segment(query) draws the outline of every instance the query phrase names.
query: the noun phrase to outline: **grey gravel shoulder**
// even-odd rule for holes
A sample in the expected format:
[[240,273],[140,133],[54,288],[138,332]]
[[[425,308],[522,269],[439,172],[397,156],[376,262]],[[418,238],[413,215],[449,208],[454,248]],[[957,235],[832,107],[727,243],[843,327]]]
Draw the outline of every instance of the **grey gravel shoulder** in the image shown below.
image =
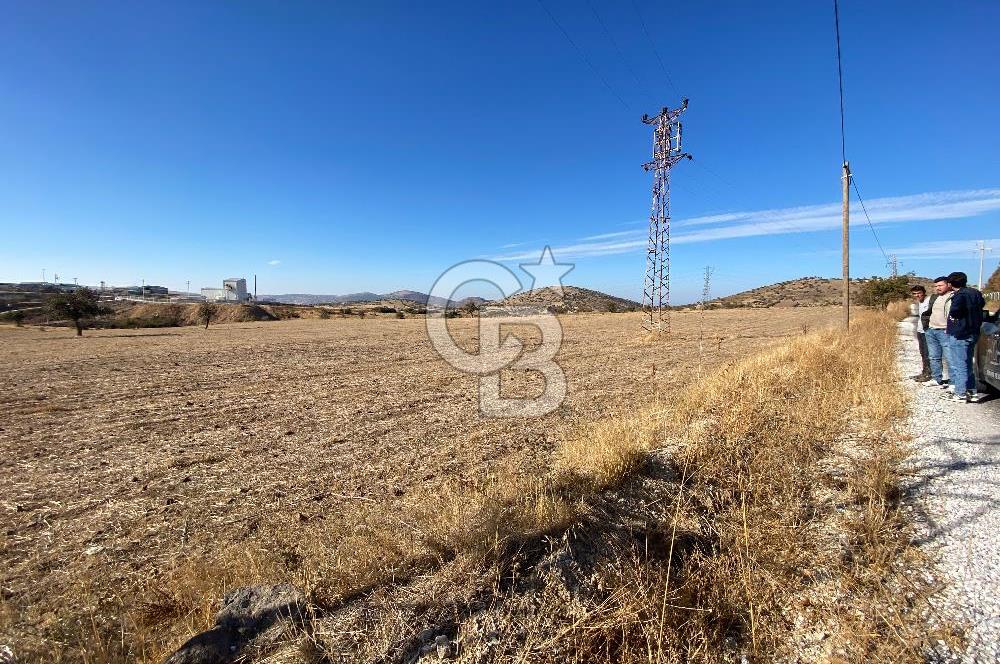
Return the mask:
[[921,545],[939,556],[941,572],[950,579],[939,609],[947,616],[967,625],[967,651],[954,660],[977,664],[1000,663],[1000,399],[995,398],[979,403],[964,404],[943,400],[941,388],[926,386],[905,378],[920,372],[920,359],[913,335],[913,323],[908,320],[900,324],[899,367],[912,398],[911,430],[913,437],[913,476],[911,486],[921,523]]

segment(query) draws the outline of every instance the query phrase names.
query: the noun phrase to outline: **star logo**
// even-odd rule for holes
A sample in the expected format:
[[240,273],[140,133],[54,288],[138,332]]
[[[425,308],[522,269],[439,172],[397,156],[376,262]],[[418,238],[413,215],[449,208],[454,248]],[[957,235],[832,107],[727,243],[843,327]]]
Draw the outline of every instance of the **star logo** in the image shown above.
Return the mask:
[[562,278],[574,269],[575,265],[568,263],[557,263],[549,246],[545,246],[537,263],[530,263],[520,264],[520,268],[532,276],[532,284],[528,290],[532,291],[536,289],[551,286],[561,295],[563,294]]

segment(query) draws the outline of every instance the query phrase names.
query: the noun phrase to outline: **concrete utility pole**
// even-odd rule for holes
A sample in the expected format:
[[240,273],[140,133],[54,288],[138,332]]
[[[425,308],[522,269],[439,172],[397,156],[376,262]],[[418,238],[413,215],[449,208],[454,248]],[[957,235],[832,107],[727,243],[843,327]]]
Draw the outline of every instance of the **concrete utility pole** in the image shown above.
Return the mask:
[[851,174],[849,164],[845,159],[842,168],[842,250],[843,308],[843,323],[845,330],[849,329],[850,319],[850,280],[849,257],[849,223],[850,219],[849,202],[849,190]]
[[186,281],[186,288],[185,295],[186,297],[190,295],[190,280]]
[[977,241],[977,249],[979,253],[979,272],[978,287],[981,292],[984,286],[983,275],[984,255],[986,251],[990,251],[993,249],[985,246],[985,241]]
[[42,268],[42,282],[45,283],[46,281],[46,269],[44,268]]

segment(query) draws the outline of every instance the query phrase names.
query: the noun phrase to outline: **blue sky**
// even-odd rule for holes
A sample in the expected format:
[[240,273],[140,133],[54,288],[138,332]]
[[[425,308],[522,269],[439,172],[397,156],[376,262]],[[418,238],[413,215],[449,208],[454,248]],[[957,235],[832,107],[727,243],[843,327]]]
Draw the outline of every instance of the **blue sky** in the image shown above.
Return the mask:
[[[261,293],[426,290],[451,263],[480,256],[519,262],[551,244],[557,260],[577,263],[567,282],[631,297],[641,294],[650,177],[639,166],[649,158],[651,132],[638,118],[688,96],[684,145],[696,158],[674,169],[674,302],[697,298],[704,265],[714,266],[714,292],[721,294],[804,275],[838,275],[839,127],[832,8],[828,2],[735,3],[637,3],[668,73],[661,67],[632,3],[529,1],[497,3],[159,2],[6,2],[0,33],[0,280],[39,280],[42,268],[66,281],[210,286],[229,276],[258,274]],[[849,158],[884,248],[899,255],[903,269],[931,276],[954,269],[976,273],[975,240],[992,238],[987,270],[1000,259],[1000,83],[998,79],[1000,7],[996,2],[843,2],[841,8]],[[852,244],[855,275],[885,274],[884,260],[855,202]],[[547,7],[578,46],[571,44],[543,8]]]

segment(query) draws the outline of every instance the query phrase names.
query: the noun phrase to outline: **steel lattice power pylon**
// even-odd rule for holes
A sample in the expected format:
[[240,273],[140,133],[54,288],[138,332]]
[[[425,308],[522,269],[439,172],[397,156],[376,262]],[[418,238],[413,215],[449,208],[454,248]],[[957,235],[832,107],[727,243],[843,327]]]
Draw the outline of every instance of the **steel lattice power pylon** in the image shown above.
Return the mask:
[[664,107],[656,117],[642,116],[642,123],[654,125],[653,160],[642,165],[644,170],[654,172],[644,288],[643,311],[647,313],[643,323],[644,329],[669,331],[670,275],[670,169],[684,158],[690,159],[691,155],[683,152],[681,144],[682,124],[678,118],[688,107],[688,100],[684,99],[680,108],[672,109]]

